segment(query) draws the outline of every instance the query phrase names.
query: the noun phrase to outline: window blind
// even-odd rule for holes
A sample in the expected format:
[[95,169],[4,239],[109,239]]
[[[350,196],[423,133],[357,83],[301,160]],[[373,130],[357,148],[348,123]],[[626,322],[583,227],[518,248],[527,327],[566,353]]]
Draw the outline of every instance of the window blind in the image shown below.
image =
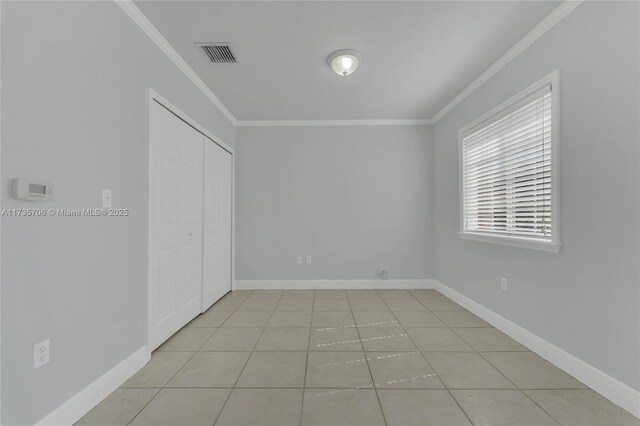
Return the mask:
[[539,90],[522,99],[500,114],[483,122],[462,138],[463,158],[463,212],[464,232],[531,238],[546,241],[552,241],[552,146],[551,84]]

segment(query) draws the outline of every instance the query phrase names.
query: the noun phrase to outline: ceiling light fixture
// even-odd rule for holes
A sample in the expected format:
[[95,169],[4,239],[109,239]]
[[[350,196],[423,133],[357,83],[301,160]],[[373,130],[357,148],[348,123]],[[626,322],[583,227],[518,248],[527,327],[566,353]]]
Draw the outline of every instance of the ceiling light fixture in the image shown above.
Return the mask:
[[328,63],[333,70],[338,74],[343,76],[347,76],[355,72],[358,67],[361,60],[361,56],[359,52],[349,49],[342,49],[344,50],[339,50],[331,54],[328,59]]

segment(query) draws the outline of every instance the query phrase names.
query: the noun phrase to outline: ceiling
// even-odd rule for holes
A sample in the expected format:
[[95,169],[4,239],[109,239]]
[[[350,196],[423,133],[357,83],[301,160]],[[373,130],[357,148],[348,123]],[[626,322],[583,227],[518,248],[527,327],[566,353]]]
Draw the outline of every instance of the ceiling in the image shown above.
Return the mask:
[[[136,5],[238,120],[321,120],[428,119],[434,115],[561,3],[557,1],[408,1],[166,1],[137,1]],[[327,66],[327,58],[333,51],[345,48],[357,49],[362,55],[361,66],[352,76],[340,77]],[[212,64],[196,42],[230,42],[238,60],[237,64]]]

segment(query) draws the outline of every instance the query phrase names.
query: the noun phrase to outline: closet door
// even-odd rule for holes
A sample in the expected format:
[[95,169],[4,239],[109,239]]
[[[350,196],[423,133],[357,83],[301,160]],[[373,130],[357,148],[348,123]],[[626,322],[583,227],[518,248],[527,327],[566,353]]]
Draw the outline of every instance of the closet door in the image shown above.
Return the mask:
[[205,145],[204,215],[204,229],[202,307],[203,312],[224,295],[231,290],[232,244],[232,155],[212,141],[206,140]]
[[149,348],[153,350],[198,314],[201,307],[202,260],[202,207],[203,169],[202,158],[204,146],[203,136],[156,102],[152,102],[150,114],[149,172]]

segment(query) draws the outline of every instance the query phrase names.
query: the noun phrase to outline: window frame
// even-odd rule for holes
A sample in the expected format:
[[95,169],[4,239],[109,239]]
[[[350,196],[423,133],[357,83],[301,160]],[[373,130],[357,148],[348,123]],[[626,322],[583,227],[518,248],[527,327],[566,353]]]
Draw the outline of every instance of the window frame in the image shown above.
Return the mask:
[[[559,134],[560,123],[559,110],[559,72],[556,70],[462,128],[458,133],[458,152],[459,162],[458,166],[459,188],[459,230],[458,235],[463,239],[492,243],[556,253],[560,251],[561,246],[560,239],[560,222],[559,171],[560,166],[559,155],[560,151],[559,147],[560,143]],[[467,231],[464,226],[465,198],[464,175],[464,152],[463,141],[465,137],[513,112],[513,107],[525,98],[551,84],[551,221],[552,237],[550,241],[514,235],[499,235],[482,232]]]

